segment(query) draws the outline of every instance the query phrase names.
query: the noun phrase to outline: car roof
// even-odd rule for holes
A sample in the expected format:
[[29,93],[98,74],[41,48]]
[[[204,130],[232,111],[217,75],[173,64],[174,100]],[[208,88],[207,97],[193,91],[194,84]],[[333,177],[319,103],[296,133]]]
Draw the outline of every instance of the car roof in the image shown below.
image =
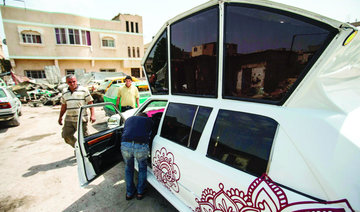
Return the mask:
[[[312,12],[291,6],[265,0],[226,0],[222,1],[212,0],[205,3],[172,18],[165,23],[153,39],[142,60],[141,64],[145,69],[145,63],[154,46],[165,30],[173,24],[182,19],[214,6],[220,6],[224,3],[236,3],[252,5],[283,11],[313,20],[329,26],[333,32],[338,32],[336,37],[329,44],[320,56],[310,68],[309,71],[289,95],[280,105],[290,107],[310,107],[337,111],[350,112],[360,105],[360,100],[354,103],[353,99],[358,99],[355,93],[357,93],[358,81],[352,80],[360,75],[357,70],[360,64],[360,59],[358,56],[358,47],[360,47],[360,35],[357,28],[347,23],[338,21]],[[329,92],[342,90],[345,83],[347,86],[346,95],[339,95],[335,92]],[[220,90],[224,83],[221,78],[218,78],[219,85],[218,90]],[[343,83],[331,83],[335,79],[339,80]],[[351,43],[347,45],[344,44],[350,37]],[[346,77],[350,72],[354,78]],[[219,69],[219,73],[222,74],[223,69]],[[325,101],[316,101],[321,98]],[[312,95],[309,95],[309,91],[312,91]],[[166,72],[170,73],[171,68]],[[223,53],[219,54],[223,57]],[[327,92],[331,93],[325,94]],[[221,99],[221,97],[216,98]]]
[[123,79],[127,76],[122,76],[124,77],[108,77],[104,79],[106,80],[114,80],[119,79]]
[[306,10],[292,6],[266,0],[221,0],[223,1],[217,0],[211,0],[207,2],[182,13],[167,21],[165,23],[159,30],[157,34],[155,35],[146,52],[140,64],[144,64],[154,44],[161,35],[165,28],[170,25],[187,16],[195,13],[202,10],[222,3],[222,2],[229,3],[241,3],[262,6],[282,10],[301,15],[327,24],[333,27],[338,29],[342,27],[353,28],[354,30],[358,30],[357,28],[348,23],[339,21],[319,14]]
[[[106,80],[114,80],[123,79],[127,77],[125,76],[121,76],[123,77],[108,77],[104,79]],[[136,77],[132,77],[132,79],[138,79]]]

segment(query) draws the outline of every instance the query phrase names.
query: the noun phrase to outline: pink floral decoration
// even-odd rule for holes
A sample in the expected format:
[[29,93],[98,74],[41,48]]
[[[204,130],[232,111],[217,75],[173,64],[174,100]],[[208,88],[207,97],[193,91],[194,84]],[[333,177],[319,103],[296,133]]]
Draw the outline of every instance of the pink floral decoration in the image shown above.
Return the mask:
[[180,178],[180,172],[179,168],[175,162],[174,161],[174,156],[171,152],[167,152],[167,151],[163,146],[160,151],[158,149],[155,153],[155,155],[153,158],[153,163],[152,165],[154,174],[159,182],[161,182],[164,186],[170,190],[171,189],[176,192],[177,192],[178,194],[179,190],[178,182]]
[[232,188],[229,190],[225,191],[222,183],[219,184],[220,191],[215,191],[209,188],[203,190],[200,201],[198,198],[195,199],[199,206],[194,210],[197,212],[269,212],[337,212],[354,211],[346,199],[329,202],[315,202],[311,201],[307,202],[297,202],[289,204],[286,193],[265,174],[263,176],[254,180],[250,185],[246,193],[236,188]]

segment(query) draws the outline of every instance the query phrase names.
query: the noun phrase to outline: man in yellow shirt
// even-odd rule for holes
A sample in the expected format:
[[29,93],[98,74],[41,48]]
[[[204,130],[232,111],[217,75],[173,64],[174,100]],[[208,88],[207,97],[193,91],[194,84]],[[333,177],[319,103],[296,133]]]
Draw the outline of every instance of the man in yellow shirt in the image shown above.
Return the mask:
[[125,86],[121,87],[118,92],[117,96],[116,107],[119,108],[120,98],[121,100],[121,112],[125,112],[127,110],[131,109],[136,108],[135,102],[139,107],[139,93],[137,87],[133,86],[132,83],[132,79],[130,76],[126,76],[125,81]]

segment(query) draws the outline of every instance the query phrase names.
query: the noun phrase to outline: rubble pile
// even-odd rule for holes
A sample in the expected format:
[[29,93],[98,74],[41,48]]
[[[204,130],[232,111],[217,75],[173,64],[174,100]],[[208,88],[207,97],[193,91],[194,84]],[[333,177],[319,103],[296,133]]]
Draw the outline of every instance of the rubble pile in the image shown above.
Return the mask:
[[26,82],[22,82],[16,85],[12,86],[12,89],[22,102],[23,103],[33,103],[34,106],[38,106],[39,104],[40,103],[44,105],[56,105],[60,104],[60,99],[62,91],[67,88],[66,84],[55,85],[43,83],[35,83],[27,81]]
[[[0,77],[3,77],[5,79],[0,78],[0,86],[7,86],[12,84],[16,84],[10,87],[17,96],[21,101],[23,103],[28,103],[32,106],[49,105],[59,105],[61,96],[64,91],[68,88],[65,77],[60,77],[60,71],[58,67],[52,66],[45,66],[46,78],[44,79],[30,79],[24,76],[18,76],[12,72],[0,73]],[[98,90],[100,84],[104,82],[107,77],[126,76],[123,72],[112,73],[102,72],[95,72],[85,73],[84,70],[79,70],[75,69],[75,75],[78,81],[78,84],[88,88],[90,93],[93,98],[95,103],[103,102],[104,91]]]

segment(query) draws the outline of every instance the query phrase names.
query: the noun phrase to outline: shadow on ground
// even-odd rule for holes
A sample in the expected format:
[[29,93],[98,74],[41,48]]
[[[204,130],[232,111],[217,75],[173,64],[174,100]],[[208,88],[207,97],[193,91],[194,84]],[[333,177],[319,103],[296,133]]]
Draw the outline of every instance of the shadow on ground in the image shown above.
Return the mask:
[[8,127],[9,128],[16,127],[9,124],[6,122],[0,122],[0,133],[4,133],[8,131]]
[[178,211],[150,185],[147,185],[147,192],[143,200],[138,200],[135,198],[129,201],[125,201],[125,196],[126,186],[124,178],[124,163],[122,162],[101,176],[105,179],[97,185],[91,183],[83,189],[89,189],[88,192],[65,209],[64,212],[83,211],[135,211],[161,212],[163,211],[170,212]]
[[40,172],[43,172],[55,169],[62,168],[68,166],[73,166],[76,164],[76,160],[75,156],[72,156],[63,160],[47,164],[43,164],[30,167],[28,170],[29,171],[21,176],[25,177],[29,177],[34,175]]
[[46,134],[36,135],[24,138],[20,138],[16,140],[21,141],[27,141],[25,140],[31,141],[35,141],[40,140],[46,137],[57,134],[55,133],[48,133]]

